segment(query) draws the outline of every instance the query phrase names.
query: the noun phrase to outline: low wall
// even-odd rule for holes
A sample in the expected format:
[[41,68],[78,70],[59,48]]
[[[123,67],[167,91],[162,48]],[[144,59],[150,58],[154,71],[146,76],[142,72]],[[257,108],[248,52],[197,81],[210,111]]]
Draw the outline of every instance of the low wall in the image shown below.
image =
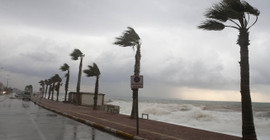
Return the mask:
[[[76,104],[81,105],[91,106],[94,105],[94,93],[85,92],[81,92],[78,94],[75,92],[70,92],[69,95],[69,102]],[[104,98],[105,94],[99,93],[98,96],[97,101],[97,105],[99,106],[103,106],[104,104]]]

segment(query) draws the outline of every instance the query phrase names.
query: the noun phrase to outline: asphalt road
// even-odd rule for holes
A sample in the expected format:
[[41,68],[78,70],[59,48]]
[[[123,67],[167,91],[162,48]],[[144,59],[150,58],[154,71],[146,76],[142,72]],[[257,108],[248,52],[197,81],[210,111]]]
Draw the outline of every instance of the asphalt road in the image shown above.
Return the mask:
[[14,97],[14,95],[10,94],[8,95],[0,95],[0,140],[120,140],[122,139],[112,135],[98,130],[84,124],[75,121],[57,114],[44,109],[36,105],[30,101],[24,101],[20,99],[13,99],[9,97]]

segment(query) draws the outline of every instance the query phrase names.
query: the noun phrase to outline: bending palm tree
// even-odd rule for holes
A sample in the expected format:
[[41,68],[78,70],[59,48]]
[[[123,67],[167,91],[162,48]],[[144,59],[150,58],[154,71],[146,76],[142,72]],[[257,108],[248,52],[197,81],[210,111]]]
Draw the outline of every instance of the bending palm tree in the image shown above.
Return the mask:
[[48,81],[47,78],[44,82],[46,86],[44,96],[45,99],[46,97],[48,87],[49,83],[48,85]]
[[[70,55],[72,58],[72,60],[78,60],[80,57],[80,62],[78,76],[77,87],[76,89],[77,95],[80,93],[80,85],[81,79],[82,65],[83,58],[85,55],[78,49],[74,49],[72,53]],[[79,104],[79,96],[76,96],[77,98],[77,104]]]
[[56,101],[59,101],[59,96],[60,86],[62,85],[60,85],[62,81],[61,77],[57,74],[54,76],[55,83],[58,83],[55,85],[55,89],[57,92],[57,97]]
[[97,65],[95,64],[97,63],[93,63],[93,66],[89,65],[88,64],[88,69],[85,69],[83,72],[88,76],[86,77],[91,77],[95,76],[96,78],[95,88],[94,99],[94,104],[93,109],[96,110],[97,108],[97,101],[99,89],[99,82],[100,74],[101,74],[99,69]]
[[60,70],[65,71],[67,71],[66,76],[65,74],[66,78],[65,89],[65,97],[64,101],[68,101],[66,100],[67,96],[69,81],[70,74],[69,65],[65,63],[64,63],[64,65],[60,67]]
[[55,85],[57,81],[57,77],[55,76],[58,74],[55,74],[55,75],[51,77],[52,86],[51,89],[51,100],[54,100],[54,95]]
[[52,78],[52,76],[49,80],[48,78],[49,91],[47,100],[48,99],[50,99],[52,88],[52,82],[53,84],[52,80],[53,82]]
[[[254,125],[253,116],[252,106],[250,94],[249,70],[249,55],[248,51],[249,41],[249,34],[248,30],[256,23],[260,12],[255,8],[250,5],[245,1],[235,0],[224,0],[220,3],[215,5],[207,11],[205,15],[208,19],[199,26],[199,28],[207,30],[222,30],[226,27],[237,29],[239,32],[237,43],[240,47],[240,61],[241,87],[241,91],[242,113],[242,130],[243,140],[256,140],[256,134]],[[250,15],[256,16],[254,22],[250,24]],[[228,21],[232,24],[227,25],[223,24]]]
[[39,97],[43,97],[44,93],[44,87],[45,83],[42,79],[41,81],[39,81],[40,86],[41,84],[41,96]]
[[[115,40],[114,44],[117,45],[124,47],[132,47],[132,48],[136,47],[137,49],[135,57],[134,75],[139,76],[140,74],[140,64],[141,54],[140,50],[141,46],[140,38],[133,28],[129,27],[127,27],[128,29],[124,32],[122,36],[116,38],[116,42]],[[134,88],[133,90],[132,88],[133,94],[133,102],[131,114],[131,118],[136,118],[137,114],[136,105],[138,98],[138,88]]]

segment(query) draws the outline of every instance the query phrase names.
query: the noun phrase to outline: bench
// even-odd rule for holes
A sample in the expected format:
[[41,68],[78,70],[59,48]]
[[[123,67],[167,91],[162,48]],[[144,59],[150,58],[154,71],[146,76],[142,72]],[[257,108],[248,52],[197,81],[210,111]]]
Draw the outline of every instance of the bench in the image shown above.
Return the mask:
[[148,121],[149,118],[149,115],[150,114],[142,113],[142,119],[144,119],[144,115]]
[[119,114],[120,110],[120,107],[115,105],[113,105],[105,104],[104,110],[107,112],[118,114]]

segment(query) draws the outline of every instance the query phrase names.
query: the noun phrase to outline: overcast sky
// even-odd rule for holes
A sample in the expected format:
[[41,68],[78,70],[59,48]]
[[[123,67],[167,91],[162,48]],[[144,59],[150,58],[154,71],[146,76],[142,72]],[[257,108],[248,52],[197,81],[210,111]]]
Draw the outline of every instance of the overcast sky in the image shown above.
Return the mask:
[[[201,30],[196,27],[205,19],[204,14],[206,10],[220,0],[112,0],[7,0],[0,0],[0,81],[5,84],[8,78],[9,86],[24,89],[25,85],[33,84],[35,91],[39,89],[38,81],[50,78],[54,73],[64,77],[64,73],[58,68],[65,63],[69,64],[71,68],[70,91],[75,91],[78,71],[79,61],[73,61],[69,55],[75,48],[80,49],[85,55],[83,63],[83,69],[94,62],[99,66],[101,72],[100,85],[100,92],[114,96],[124,96],[131,97],[130,77],[133,73],[135,52],[131,47],[125,48],[113,45],[115,38],[121,35],[128,25],[134,28],[142,40],[141,74],[144,75],[144,88],[139,90],[139,96],[204,100],[215,100],[240,101],[239,47],[236,43],[239,31],[229,28],[218,32]],[[270,67],[268,63],[270,59],[270,39],[270,17],[270,0],[246,0],[261,11],[257,24],[250,29],[250,61],[251,89],[253,101],[270,102]],[[95,78],[88,78],[82,74],[81,91],[94,91]],[[64,92],[64,86],[60,89]]]

